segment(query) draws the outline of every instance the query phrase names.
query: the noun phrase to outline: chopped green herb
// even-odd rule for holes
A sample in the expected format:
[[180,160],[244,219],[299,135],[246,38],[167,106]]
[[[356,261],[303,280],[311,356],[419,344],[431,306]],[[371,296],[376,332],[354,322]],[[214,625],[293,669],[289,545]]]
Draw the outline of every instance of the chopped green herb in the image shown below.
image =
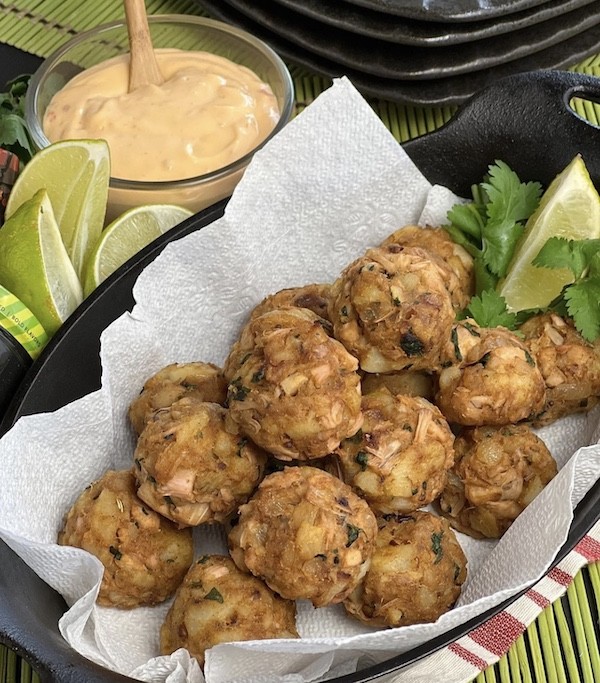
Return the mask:
[[244,401],[249,393],[250,393],[250,389],[244,386],[243,386],[241,378],[236,378],[229,384],[228,391],[228,399],[239,401]]
[[204,596],[204,599],[208,600],[212,600],[218,602],[222,604],[224,601],[224,599],[221,593],[214,587]]
[[454,352],[456,360],[460,362],[463,358],[460,348],[457,329],[456,327],[452,327],[451,338],[454,348]]
[[353,525],[347,523],[347,533],[348,539],[345,547],[350,547],[358,538],[361,529]]
[[425,348],[424,344],[411,330],[402,335],[400,339],[400,346],[404,352],[408,357],[422,355]]
[[362,471],[365,471],[367,467],[368,463],[368,455],[369,454],[364,451],[359,451],[355,457],[355,461],[359,464]]
[[443,550],[441,546],[442,539],[444,531],[432,533],[431,538],[432,551],[434,552],[435,556],[434,564],[438,564],[441,560],[443,556]]
[[243,448],[247,445],[248,441],[247,439],[242,437],[238,440],[237,447],[238,447],[237,454],[238,457],[241,457]]
[[118,549],[111,545],[109,548],[109,552],[114,556],[115,560],[119,560],[122,558],[122,554]]
[[26,93],[29,83],[30,75],[22,75],[7,83],[8,91],[0,94],[0,146],[16,155],[23,164],[28,162],[34,154],[35,148],[25,122],[24,106]]
[[166,494],[163,498],[167,504],[168,505],[171,507],[176,507],[176,505],[171,496],[167,495]]
[[253,383],[257,383],[263,380],[265,376],[264,369],[265,368],[260,368],[259,370],[252,375],[251,382]]

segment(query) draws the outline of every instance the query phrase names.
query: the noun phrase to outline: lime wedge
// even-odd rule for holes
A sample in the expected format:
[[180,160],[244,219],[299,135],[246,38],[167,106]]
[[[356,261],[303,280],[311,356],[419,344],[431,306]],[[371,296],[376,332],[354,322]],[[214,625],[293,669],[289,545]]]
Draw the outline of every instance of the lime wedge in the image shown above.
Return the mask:
[[143,205],[129,210],[113,221],[104,231],[100,239],[95,246],[90,257],[85,271],[84,290],[86,296],[120,266],[155,239],[193,214],[190,210],[174,205]]
[[67,140],[54,143],[35,154],[20,174],[10,194],[6,210],[6,217],[13,215],[20,205],[29,199],[40,189],[45,189],[49,196],[64,244],[77,273],[81,277],[84,264],[93,246],[99,238],[104,224],[110,174],[110,162],[108,144],[103,140]]
[[50,337],[82,301],[82,287],[64,246],[48,195],[45,190],[39,190],[33,197],[22,204],[6,222],[0,230],[0,283],[25,304],[39,321]]
[[600,197],[592,182],[583,160],[579,154],[551,183],[543,195],[538,208],[528,220],[522,237],[515,251],[506,277],[497,290],[505,299],[509,310],[514,311],[546,307],[560,292],[564,285],[574,281],[569,269],[549,269],[533,266],[532,262],[548,239],[555,236],[573,240],[600,238]]

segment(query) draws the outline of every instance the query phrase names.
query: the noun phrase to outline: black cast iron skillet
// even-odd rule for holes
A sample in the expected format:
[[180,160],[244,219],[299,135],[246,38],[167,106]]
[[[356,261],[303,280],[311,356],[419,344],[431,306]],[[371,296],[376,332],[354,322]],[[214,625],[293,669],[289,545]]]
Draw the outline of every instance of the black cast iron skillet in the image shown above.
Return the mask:
[[[465,103],[448,125],[439,130],[405,144],[405,149],[430,181],[446,185],[460,195],[468,195],[470,186],[481,180],[489,164],[498,159],[505,161],[525,180],[538,180],[547,185],[578,153],[582,154],[595,183],[600,188],[600,130],[577,116],[568,106],[572,98],[577,97],[600,102],[600,79],[568,72],[541,71],[512,76],[497,82]],[[0,432],[5,432],[22,415],[53,410],[100,387],[99,339],[101,331],[122,313],[133,307],[132,286],[140,271],[157,256],[167,243],[201,228],[222,215],[226,202],[221,203],[189,219],[153,243],[124,265],[83,304],[62,328],[26,375],[0,425]],[[57,622],[67,607],[62,598],[46,585],[5,545],[0,542],[0,641],[9,645],[30,662],[42,681],[57,683],[115,683],[132,679],[109,672],[82,657],[71,649],[58,633]],[[337,679],[335,683],[351,683],[370,680],[396,671],[459,638],[512,602],[508,601],[451,631],[386,662]],[[600,483],[596,483],[578,507],[569,536],[556,561],[564,557],[600,516]]]

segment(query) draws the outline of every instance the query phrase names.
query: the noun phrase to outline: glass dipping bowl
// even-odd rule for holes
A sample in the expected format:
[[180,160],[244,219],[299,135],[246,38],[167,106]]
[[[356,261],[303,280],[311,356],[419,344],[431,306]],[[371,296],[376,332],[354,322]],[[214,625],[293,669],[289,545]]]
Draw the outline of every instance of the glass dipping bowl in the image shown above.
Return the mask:
[[[107,216],[108,222],[130,208],[144,204],[176,204],[197,212],[230,195],[255,152],[282,129],[292,116],[294,104],[293,82],[287,67],[277,54],[263,42],[246,32],[222,22],[190,15],[156,15],[148,17],[153,46],[157,48],[173,48],[210,52],[247,67],[271,87],[279,105],[280,119],[268,137],[243,157],[226,166],[206,174],[181,180],[157,181],[139,181],[110,177]],[[50,144],[42,128],[45,110],[53,95],[79,72],[112,57],[129,52],[127,28],[123,20],[96,27],[77,35],[57,50],[42,63],[31,79],[25,102],[25,119],[37,149],[42,149]]]

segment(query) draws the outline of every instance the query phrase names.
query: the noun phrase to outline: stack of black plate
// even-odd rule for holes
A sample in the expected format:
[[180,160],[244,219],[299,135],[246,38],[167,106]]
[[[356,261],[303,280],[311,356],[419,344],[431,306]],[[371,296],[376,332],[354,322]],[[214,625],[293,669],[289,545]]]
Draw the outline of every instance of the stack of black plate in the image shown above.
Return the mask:
[[317,73],[332,77],[347,75],[364,94],[401,103],[434,106],[458,104],[484,86],[507,74],[543,68],[560,68],[574,65],[600,49],[600,3],[596,0],[197,0],[210,15],[239,26],[260,37],[286,59]]

